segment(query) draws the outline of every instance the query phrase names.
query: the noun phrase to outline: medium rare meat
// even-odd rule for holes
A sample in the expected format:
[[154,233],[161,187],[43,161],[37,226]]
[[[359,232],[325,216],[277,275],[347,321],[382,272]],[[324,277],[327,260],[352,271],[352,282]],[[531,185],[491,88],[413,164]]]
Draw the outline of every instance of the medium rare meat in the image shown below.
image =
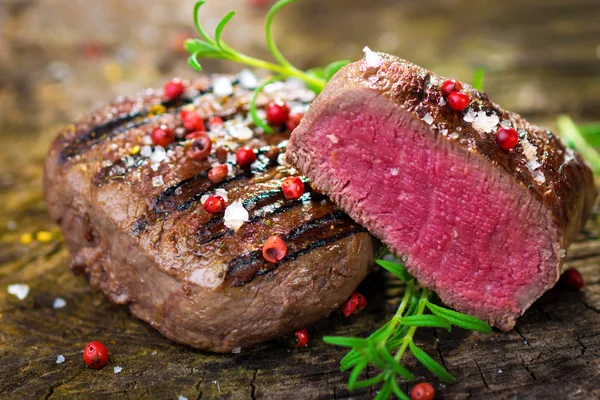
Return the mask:
[[[443,78],[397,57],[370,52],[366,59],[350,64],[337,73],[314,102],[291,138],[286,156],[314,185],[403,259],[409,271],[423,284],[436,291],[444,302],[460,311],[476,316],[503,330],[511,329],[520,315],[540,296],[557,282],[567,248],[588,217],[596,196],[591,172],[578,153],[565,147],[550,131],[530,124],[519,115],[505,110],[468,85],[463,90],[470,98],[469,107],[459,112],[449,107],[441,89]],[[504,150],[495,142],[495,134],[500,127],[516,129],[519,143],[511,150]]]
[[[288,200],[281,192],[281,179],[298,173],[280,162],[289,134],[284,130],[268,137],[253,126],[248,115],[248,103],[252,93],[244,82],[252,81],[247,74],[237,79],[231,76],[205,77],[190,84],[183,96],[167,101],[161,91],[149,91],[140,96],[119,99],[65,129],[51,146],[45,165],[45,194],[51,214],[61,226],[72,260],[72,271],[85,274],[93,288],[101,290],[111,302],[128,306],[133,314],[149,323],[170,339],[202,349],[227,352],[282,335],[326,316],[342,304],[368,272],[373,258],[373,241],[368,233],[307,184],[305,193],[298,199]],[[179,113],[185,109],[197,112],[208,127],[208,134],[212,140],[212,153],[205,159],[190,158],[190,151],[203,151],[184,138],[187,133]],[[287,101],[293,112],[303,112],[312,98],[310,92],[292,83],[277,83],[267,87],[268,94],[259,98],[260,106],[277,97]],[[287,256],[277,263],[267,262],[262,255],[262,246],[271,235],[279,235],[287,243]],[[225,213],[209,214],[202,205],[209,194],[221,195],[231,207]],[[241,169],[236,162],[236,150],[242,146],[255,148],[258,158],[249,169]],[[153,145],[151,132],[162,125],[177,135],[177,140],[165,147]],[[222,181],[207,172],[221,162],[227,165],[227,175]],[[192,121],[197,130],[202,124]]]

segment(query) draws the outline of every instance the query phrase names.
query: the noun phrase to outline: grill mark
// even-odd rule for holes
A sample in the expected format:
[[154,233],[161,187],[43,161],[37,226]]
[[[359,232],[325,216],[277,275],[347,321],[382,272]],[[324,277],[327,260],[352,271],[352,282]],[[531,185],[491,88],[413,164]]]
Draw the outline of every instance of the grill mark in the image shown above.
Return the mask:
[[[263,220],[266,217],[283,213],[298,206],[323,200],[325,195],[307,192],[298,199],[286,201],[281,190],[273,190],[256,196],[243,202],[245,207],[250,203],[256,203],[258,207],[253,209],[253,215],[249,219],[248,224]],[[225,226],[222,216],[218,216],[213,218],[199,228],[197,232],[196,241],[201,245],[207,244],[235,232]],[[269,206],[279,203],[279,205],[273,208]]]
[[[74,156],[84,153],[93,146],[119,134],[151,122],[159,118],[161,114],[149,117],[150,107],[136,112],[123,115],[91,128],[85,133],[77,137],[70,143],[66,147],[61,150],[58,159],[59,165],[64,163]],[[166,113],[172,113],[191,103],[197,98],[205,94],[205,90],[197,96],[190,98],[182,98],[166,101],[159,103],[167,109]],[[140,120],[135,120],[141,117],[145,117]]]
[[[250,170],[242,170],[242,172],[226,179],[218,183],[211,182],[208,178],[208,174],[209,168],[198,174],[190,178],[179,182],[163,191],[157,198],[154,203],[154,209],[157,213],[187,210],[204,195],[209,192],[245,178],[248,179],[257,173],[266,171],[269,167],[277,164],[268,160],[260,164]],[[260,155],[264,155],[272,147],[266,146],[261,148],[256,152]],[[233,165],[230,161],[228,164]]]
[[[347,215],[340,211],[336,211],[321,217],[307,222],[295,228],[282,238],[286,243],[288,248],[288,253],[279,263],[269,263],[262,256],[262,250],[253,251],[240,256],[230,261],[227,268],[225,281],[232,287],[241,286],[259,276],[275,269],[287,262],[309,253],[316,249],[361,232],[366,232],[366,229],[354,223]],[[328,229],[326,225],[334,225],[334,229]]]

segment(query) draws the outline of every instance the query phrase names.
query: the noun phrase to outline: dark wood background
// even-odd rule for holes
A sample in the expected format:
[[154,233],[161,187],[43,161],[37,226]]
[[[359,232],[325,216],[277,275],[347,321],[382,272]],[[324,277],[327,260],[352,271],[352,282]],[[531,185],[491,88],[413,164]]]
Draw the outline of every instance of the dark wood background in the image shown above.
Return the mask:
[[[68,254],[47,214],[40,187],[44,151],[60,126],[112,97],[160,84],[175,75],[191,75],[177,44],[190,31],[193,1],[87,0],[1,0],[0,7],[0,398],[158,398],[311,399],[373,398],[373,391],[347,392],[345,375],[337,369],[344,350],[324,345],[319,338],[325,334],[365,335],[380,325],[393,310],[402,287],[378,273],[360,286],[370,305],[361,314],[345,319],[338,312],[310,328],[311,346],[297,351],[290,336],[235,355],[212,355],[175,344],[89,288],[84,278],[73,276],[68,269]],[[568,112],[578,121],[600,120],[600,2],[596,0],[505,0],[501,1],[443,0],[302,0],[282,12],[275,27],[281,48],[299,66],[308,67],[341,58],[358,59],[364,46],[400,55],[442,74],[468,81],[478,65],[487,68],[486,90],[493,99],[538,123],[552,126],[557,112]],[[580,269],[588,284],[580,293],[555,287],[531,307],[512,332],[482,335],[456,331],[422,330],[418,342],[459,379],[457,384],[443,386],[410,359],[406,361],[422,379],[432,381],[441,399],[600,399],[600,224],[594,217],[569,252],[566,265]],[[263,8],[250,6],[250,0],[210,1],[203,17],[210,28],[231,8],[239,11],[229,27],[227,38],[235,47],[267,57],[262,37]],[[111,352],[110,364],[99,372],[85,368],[80,352],[90,340],[101,340]],[[21,234],[51,230],[55,238],[48,243],[21,244]],[[32,288],[27,298],[21,301],[6,292],[8,284],[25,282]],[[235,71],[237,66],[208,61],[206,71]],[[67,307],[58,310],[51,307],[56,296],[66,299]],[[54,362],[60,353],[67,359],[62,365]],[[122,372],[114,374],[114,366],[122,366]]]

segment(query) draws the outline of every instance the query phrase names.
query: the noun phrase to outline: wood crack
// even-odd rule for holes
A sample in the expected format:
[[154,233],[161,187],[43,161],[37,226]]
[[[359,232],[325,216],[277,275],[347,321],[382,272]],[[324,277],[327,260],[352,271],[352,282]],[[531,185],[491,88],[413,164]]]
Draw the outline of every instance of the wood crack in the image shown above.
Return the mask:
[[250,395],[252,400],[256,400],[256,389],[255,382],[257,377],[258,371],[258,369],[254,369],[253,375],[252,379],[250,383],[251,391]]
[[485,387],[491,392],[493,396],[497,398],[498,397],[494,391],[490,388],[486,380],[485,379],[483,372],[479,363],[477,362],[475,362],[475,363],[480,374],[480,376]]

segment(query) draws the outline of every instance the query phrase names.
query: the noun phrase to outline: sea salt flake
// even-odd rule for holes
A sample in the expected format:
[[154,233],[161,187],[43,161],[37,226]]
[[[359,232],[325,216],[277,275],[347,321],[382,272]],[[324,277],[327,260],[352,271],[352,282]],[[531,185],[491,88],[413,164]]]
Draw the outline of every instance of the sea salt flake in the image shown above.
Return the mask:
[[499,118],[496,114],[488,115],[483,111],[479,111],[476,115],[471,125],[478,131],[482,133],[488,133],[492,132],[499,122]]
[[536,170],[532,172],[532,175],[534,179],[538,184],[542,184],[545,183],[546,180],[544,175],[542,171],[540,170]]
[[503,372],[500,368],[498,371],[498,374],[502,374]]
[[152,171],[156,172],[160,168],[160,164],[158,163],[152,163],[150,167]]
[[428,113],[423,117],[423,121],[429,125],[431,125],[432,124],[434,120],[433,116],[429,113]]
[[13,295],[16,296],[19,300],[23,300],[24,299],[28,296],[30,289],[28,285],[26,284],[12,284],[8,286],[8,293]]
[[143,157],[150,157],[152,154],[152,149],[149,145],[145,145],[141,147],[140,151],[140,155]]
[[457,132],[454,132],[450,135],[448,136],[452,139],[458,139],[459,135]]
[[339,142],[339,138],[336,136],[332,134],[326,136],[332,143],[337,144]]
[[464,121],[470,123],[474,121],[476,114],[473,109],[469,108],[463,118]]
[[440,99],[438,103],[439,106],[445,106],[446,104],[446,102],[444,98],[442,97],[440,97]]
[[238,76],[240,83],[244,88],[249,89],[255,89],[258,85],[258,81],[256,75],[253,74],[250,70],[246,69],[240,72]]
[[153,142],[151,136],[147,135],[143,137],[141,141],[143,145],[148,145],[148,146],[153,144]]
[[392,168],[390,171],[390,175],[393,176],[397,176],[399,173],[399,169],[397,168]]
[[178,400],[188,400],[188,398],[180,395],[178,396]]
[[53,308],[55,309],[59,309],[64,308],[67,304],[66,300],[60,297],[56,297],[53,303]]
[[533,172],[533,171],[537,169],[542,165],[536,160],[531,160],[533,161],[528,161],[526,165],[527,165],[528,169]]
[[117,374],[121,372],[122,371],[122,367],[118,366],[115,366],[113,370],[114,370],[114,374]]
[[213,92],[216,96],[223,97],[231,95],[233,92],[233,87],[230,78],[215,78],[213,82]]
[[157,355],[157,351],[152,351],[151,354],[153,356]]
[[166,153],[165,149],[161,146],[156,146],[154,150],[154,151],[150,157],[150,160],[155,163],[159,163],[163,161],[166,157]]
[[241,352],[241,347],[236,347],[238,348],[234,348],[232,351],[233,354],[240,354]]
[[564,258],[566,255],[566,251],[565,249],[561,249],[560,248],[559,253],[560,258]]
[[523,148],[524,154],[529,161],[537,161],[537,147],[533,145],[525,138],[524,137],[521,141],[521,143]]
[[62,355],[58,355],[57,359],[56,360],[56,364],[60,364],[65,362],[65,357]]
[[201,196],[200,200],[201,204],[204,204],[206,201],[210,196],[210,194],[203,194],[205,195]]
[[363,47],[363,51],[365,54],[366,63],[368,67],[379,67],[381,62],[381,58],[380,57],[377,53],[373,51],[367,46]]
[[227,130],[230,135],[236,139],[241,140],[248,140],[252,138],[254,134],[254,132],[248,127],[244,125],[240,124],[235,124],[235,125],[228,127]]
[[509,120],[504,120],[500,122],[500,124],[501,126],[506,128],[511,127],[512,127],[512,122]]
[[237,231],[244,223],[249,221],[249,214],[240,201],[233,201],[225,210],[224,218],[224,222],[225,226],[229,228]]
[[157,187],[165,185],[164,184],[163,177],[160,175],[152,178],[152,183],[153,187]]
[[215,190],[215,195],[220,196],[224,199],[223,200],[227,202],[228,201],[228,197],[227,196],[228,192],[224,189],[220,188]]
[[563,162],[566,164],[570,162],[575,158],[575,154],[573,150],[569,148],[567,148],[565,153]]

